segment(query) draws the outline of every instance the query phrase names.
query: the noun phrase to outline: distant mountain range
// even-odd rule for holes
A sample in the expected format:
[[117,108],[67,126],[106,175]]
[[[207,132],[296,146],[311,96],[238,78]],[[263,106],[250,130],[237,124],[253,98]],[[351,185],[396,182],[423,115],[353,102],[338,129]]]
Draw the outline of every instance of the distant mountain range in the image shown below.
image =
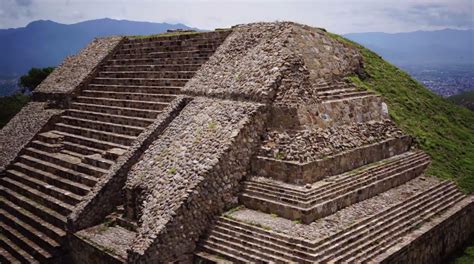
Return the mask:
[[460,30],[447,29],[435,31],[419,31],[403,33],[382,33],[378,32],[366,33],[355,33],[343,35],[347,38],[360,44],[382,56],[384,59],[398,66],[436,66],[451,65],[474,64],[474,30]]
[[122,35],[146,35],[160,33],[164,32],[169,29],[191,29],[187,25],[180,24],[156,23],[109,19],[104,19],[92,20],[68,25],[46,20],[41,20],[32,22],[25,27],[12,29],[0,29],[0,76],[17,76],[25,73],[32,67],[40,67],[55,66],[61,62],[65,56],[75,54],[80,49],[87,45],[93,38],[99,36]]
[[[8,29],[0,29],[0,96],[11,94],[17,89],[16,84],[18,76],[25,74],[32,67],[39,67],[56,66],[63,60],[65,56],[75,54],[80,49],[86,46],[94,37],[116,35],[145,35],[161,33],[169,29],[192,29],[188,26],[183,24],[177,24],[142,22],[108,19],[91,20],[68,25],[46,20],[35,21],[22,28]],[[455,30],[447,29],[436,31],[421,31],[391,34],[385,33],[360,33],[348,34],[344,36],[376,52],[390,62],[405,69],[415,76],[420,74],[414,70],[423,69],[425,75],[427,66],[434,66],[442,70],[446,66],[453,65],[474,64],[474,30]],[[463,90],[469,90],[471,78],[463,73]],[[451,90],[451,85],[443,85],[440,89]],[[431,74],[428,78],[428,83],[432,79]],[[416,78],[425,83],[424,79]],[[437,90],[437,87],[429,89]],[[440,78],[445,79],[444,75]]]

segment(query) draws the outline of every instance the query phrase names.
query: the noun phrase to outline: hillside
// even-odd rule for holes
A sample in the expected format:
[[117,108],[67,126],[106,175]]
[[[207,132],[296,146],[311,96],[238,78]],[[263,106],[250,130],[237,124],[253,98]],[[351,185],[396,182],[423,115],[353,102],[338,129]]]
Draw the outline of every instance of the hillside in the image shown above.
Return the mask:
[[432,163],[427,173],[442,178],[453,178],[461,188],[470,193],[474,193],[474,113],[462,107],[457,106],[427,90],[424,86],[412,79],[409,75],[385,61],[375,53],[359,45],[341,37],[334,35],[332,36],[359,48],[362,54],[366,72],[368,76],[362,80],[357,77],[350,78],[359,85],[375,91],[383,96],[389,107],[389,113],[392,119],[407,133],[415,137],[420,148],[429,153],[432,158]]
[[463,106],[473,111],[474,111],[474,91],[467,91],[469,92],[464,92],[460,94],[455,95],[448,98],[448,100],[458,105]]
[[30,23],[25,27],[12,29],[4,29],[0,30],[0,69],[0,75],[15,76],[23,74],[32,67],[41,67],[54,66],[63,60],[65,56],[75,54],[95,37],[99,36],[122,35],[144,35],[164,32],[169,29],[189,29],[187,25],[178,24],[139,22],[123,20],[105,19],[97,19],[68,25],[46,20],[35,21]]
[[398,66],[413,65],[421,66],[446,65],[455,65],[472,64],[474,60],[474,52],[473,48],[474,42],[474,30],[464,30],[444,29],[446,30],[428,31],[420,31],[401,33],[384,33],[380,32],[358,33],[345,34],[344,37],[356,42],[377,53],[390,62]]

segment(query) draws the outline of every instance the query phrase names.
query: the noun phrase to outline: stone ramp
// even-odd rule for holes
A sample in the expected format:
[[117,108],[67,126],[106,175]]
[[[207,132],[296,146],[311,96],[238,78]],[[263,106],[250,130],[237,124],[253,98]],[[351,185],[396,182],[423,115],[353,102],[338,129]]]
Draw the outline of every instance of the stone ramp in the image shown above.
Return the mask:
[[[104,61],[91,79],[72,100],[64,112],[55,119],[50,121],[21,151],[14,161],[6,167],[5,176],[0,179],[0,229],[3,233],[0,237],[0,259],[2,263],[15,262],[42,262],[57,261],[64,254],[63,247],[66,236],[66,217],[71,214],[122,155],[131,150],[130,148],[180,92],[180,90],[227,36],[228,32],[212,33],[146,39],[129,39],[122,41],[118,48]],[[133,64],[139,60],[141,64]]]

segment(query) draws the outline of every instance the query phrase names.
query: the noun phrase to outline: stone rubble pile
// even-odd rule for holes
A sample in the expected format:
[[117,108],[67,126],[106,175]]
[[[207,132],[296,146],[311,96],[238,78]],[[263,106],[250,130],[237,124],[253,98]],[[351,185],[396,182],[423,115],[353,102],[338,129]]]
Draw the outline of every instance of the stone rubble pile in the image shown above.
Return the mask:
[[288,161],[309,162],[350,149],[382,141],[386,139],[399,137],[404,134],[391,120],[384,120],[382,121],[373,121],[365,123],[357,123],[350,125],[336,127],[332,127],[327,129],[299,130],[273,131],[268,132],[260,149],[259,155]]

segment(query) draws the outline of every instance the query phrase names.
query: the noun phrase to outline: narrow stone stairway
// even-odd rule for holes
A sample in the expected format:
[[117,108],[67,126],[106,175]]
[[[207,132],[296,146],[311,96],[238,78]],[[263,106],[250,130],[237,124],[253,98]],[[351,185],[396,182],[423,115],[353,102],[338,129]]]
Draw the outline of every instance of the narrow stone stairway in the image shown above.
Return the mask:
[[186,83],[224,40],[229,32],[213,32],[208,33],[146,38],[127,39],[109,60],[103,63],[97,74],[72,102],[56,122],[38,134],[33,139],[7,168],[5,176],[0,179],[0,263],[24,262],[29,263],[57,261],[63,254],[61,247],[64,242],[66,218],[74,208],[114,163],[118,157],[124,154],[138,137],[172,101]]

